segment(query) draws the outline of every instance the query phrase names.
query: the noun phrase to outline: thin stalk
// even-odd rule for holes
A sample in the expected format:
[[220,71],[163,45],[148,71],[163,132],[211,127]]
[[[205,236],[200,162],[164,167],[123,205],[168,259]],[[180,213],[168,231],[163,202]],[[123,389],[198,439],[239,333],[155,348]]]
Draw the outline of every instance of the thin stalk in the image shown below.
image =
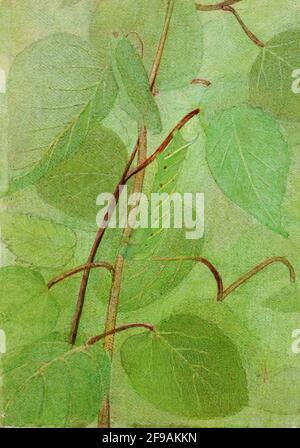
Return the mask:
[[134,168],[129,171],[126,176],[125,181],[126,182],[133,176],[142,171],[156,159],[158,155],[160,155],[168,146],[172,140],[176,131],[180,130],[189,120],[200,113],[200,109],[197,108],[186,115],[174,128],[168,135],[159,147],[153,152],[151,156],[150,156],[142,162],[141,162]]
[[[126,166],[123,174],[113,194],[113,199],[109,205],[108,210],[104,218],[104,221],[98,231],[94,242],[89,254],[87,262],[87,266],[94,262],[98,248],[103,238],[105,231],[107,227],[104,224],[109,222],[113,213],[116,204],[118,203],[120,195],[120,191],[125,182],[125,179],[130,169],[132,163],[138,151],[139,145],[139,136],[137,142],[133,150],[129,160]],[[90,272],[90,268],[88,267],[84,269],[77,301],[76,307],[71,326],[71,329],[69,341],[73,346],[75,344],[77,335],[85,297],[86,290]]]
[[256,45],[260,47],[265,47],[265,45],[247,26],[244,22],[241,17],[238,13],[232,6],[233,5],[240,2],[242,0],[229,0],[216,4],[210,5],[196,4],[196,9],[200,11],[225,11],[232,13],[249,39]]
[[241,286],[254,276],[267,267],[274,263],[278,262],[284,264],[288,268],[290,276],[290,282],[295,283],[296,278],[296,274],[294,269],[292,265],[286,258],[282,257],[273,257],[264,261],[242,276],[225,289],[221,301],[222,301],[230,294],[235,290]]
[[89,339],[86,343],[87,346],[91,346],[95,344],[108,336],[116,334],[120,332],[126,331],[126,330],[134,328],[144,328],[152,332],[156,332],[155,327],[154,325],[146,323],[132,323],[128,324],[125,324],[115,328],[105,333],[100,334]]
[[195,261],[205,265],[210,271],[213,275],[216,281],[217,285],[217,301],[221,301],[222,300],[224,288],[222,279],[220,274],[214,265],[208,260],[202,257],[196,256],[180,256],[176,257],[156,257],[152,259],[155,261]]
[[[105,327],[106,336],[104,340],[104,349],[108,352],[111,360],[113,356],[114,344],[115,337],[113,331],[116,325],[118,310],[122,279],[124,265],[125,261],[122,255],[118,255],[115,266],[113,280],[108,304]],[[101,407],[98,418],[98,426],[102,428],[111,428],[110,405],[110,390],[104,400]],[[143,163],[147,155],[147,132],[146,128],[142,126],[140,129],[139,136],[138,163]],[[134,192],[141,192],[143,188],[144,174],[144,170],[142,170],[135,176]],[[123,237],[123,242],[124,246],[128,244],[133,228],[128,227],[124,230]]]
[[98,262],[96,263],[92,263],[86,264],[76,267],[71,270],[64,273],[54,278],[50,281],[49,281],[47,285],[48,289],[50,289],[55,285],[64,280],[76,274],[85,270],[86,269],[104,268],[111,272],[114,272],[114,268],[110,263],[104,262]]
[[250,30],[244,22],[241,17],[238,13],[234,8],[230,6],[225,6],[227,7],[223,7],[223,11],[226,11],[232,13],[242,28],[245,33],[252,42],[256,45],[262,48],[265,47],[265,44]]
[[[149,158],[145,160],[145,155],[142,157],[141,151],[145,151],[144,149],[146,133],[145,128],[141,128],[136,146],[121,178],[117,185],[113,195],[113,199],[109,205],[108,210],[104,218],[104,220],[98,232],[90,253],[87,263],[87,267],[84,269],[75,311],[72,323],[70,337],[70,343],[74,344],[76,340],[78,330],[84,302],[87,284],[90,271],[90,264],[93,263],[99,246],[101,242],[108,224],[116,205],[119,201],[120,195],[124,186],[132,176],[144,170],[149,164],[153,162],[158,155],[163,152],[172,140],[176,131],[181,129],[190,119],[200,112],[198,108],[185,116],[168,135],[164,141],[160,146]],[[137,153],[139,154],[139,158],[137,167],[130,171],[130,167],[134,158]],[[141,180],[145,174],[140,174],[136,181],[135,188],[135,192],[142,191],[137,189],[137,183],[139,183],[141,189]]]
[[233,5],[240,2],[242,0],[227,0],[216,4],[206,5],[200,4],[196,4],[196,8],[200,11],[212,11],[221,10],[225,7]]
[[159,44],[156,53],[149,78],[150,88],[153,94],[155,93],[155,86],[158,73],[159,69],[162,59],[162,57],[170,26],[170,24],[175,4],[175,0],[169,0],[168,4],[165,18],[164,22],[164,26],[161,35]]
[[[120,254],[116,261],[114,278],[109,301],[105,328],[106,332],[115,327],[117,316],[120,291],[124,264],[124,259]],[[149,78],[150,89],[153,95],[155,95],[156,89],[156,81],[168,33],[175,2],[175,0],[169,0],[165,17],[164,24],[160,39]],[[139,169],[133,173],[128,177],[129,169],[124,179],[125,183],[136,173],[134,192],[142,192],[144,179],[144,170],[152,160],[146,166],[147,156],[147,129],[142,127],[139,134],[138,163]],[[101,408],[99,413],[98,424],[99,427],[111,427],[110,412],[110,393],[108,393]],[[112,359],[113,354],[114,340],[113,334],[105,338],[104,347],[109,353]],[[123,241],[124,245],[128,244],[132,231],[131,227],[124,230]],[[172,131],[170,138],[165,147],[169,144],[173,137]]]

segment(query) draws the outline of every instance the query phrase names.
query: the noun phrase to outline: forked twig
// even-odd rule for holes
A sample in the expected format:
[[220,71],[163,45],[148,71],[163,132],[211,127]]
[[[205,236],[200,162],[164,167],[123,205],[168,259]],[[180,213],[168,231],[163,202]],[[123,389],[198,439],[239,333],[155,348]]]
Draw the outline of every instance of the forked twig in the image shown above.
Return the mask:
[[81,317],[90,269],[89,265],[94,262],[95,257],[99,246],[101,242],[116,205],[119,201],[120,195],[124,186],[132,176],[145,169],[148,165],[154,161],[157,156],[165,150],[172,140],[176,131],[181,129],[188,121],[200,112],[199,108],[187,114],[175,127],[168,135],[164,141],[154,153],[142,163],[130,171],[130,167],[138,151],[140,144],[140,138],[139,138],[128,163],[127,164],[124,172],[114,191],[112,200],[109,205],[102,224],[97,234],[88,258],[87,267],[83,270],[83,274],[78,297],[75,312],[72,323],[70,337],[70,343],[74,344],[76,340],[80,319]]
[[112,273],[114,272],[114,268],[110,263],[104,262],[97,262],[95,263],[89,263],[76,267],[71,270],[64,273],[54,278],[50,281],[49,281],[47,285],[48,289],[50,289],[55,285],[60,282],[76,274],[85,270],[86,269],[104,268],[111,272]]

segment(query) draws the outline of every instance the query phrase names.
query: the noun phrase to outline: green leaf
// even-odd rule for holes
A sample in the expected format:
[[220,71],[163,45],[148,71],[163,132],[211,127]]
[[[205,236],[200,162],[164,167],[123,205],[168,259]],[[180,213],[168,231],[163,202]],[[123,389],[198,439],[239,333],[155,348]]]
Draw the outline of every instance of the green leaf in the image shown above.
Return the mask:
[[57,164],[79,150],[86,136],[92,118],[96,117],[98,121],[103,119],[108,113],[113,105],[117,90],[114,79],[109,67],[103,65],[88,43],[78,37],[64,33],[49,36],[34,43],[18,55],[14,61],[9,76],[9,110],[10,118],[9,141],[9,170],[11,183],[9,192],[24,188],[38,180]]
[[253,216],[266,226],[283,235],[287,236],[281,225],[281,206],[286,189],[287,175],[290,163],[288,144],[286,142],[276,121],[262,110],[243,105],[228,110],[217,116],[210,124],[207,137],[207,159],[212,174],[219,187],[233,202]]
[[[142,61],[137,51],[131,42],[126,38],[121,38],[118,43],[115,52],[116,64],[116,69],[115,73],[117,81],[122,92],[126,96],[125,103],[125,108],[128,113],[133,115],[136,120],[141,122],[148,128],[158,133],[161,132],[161,122],[158,108],[150,89],[149,80]],[[129,110],[126,106],[126,102],[129,102]]]
[[259,54],[252,68],[250,75],[250,82],[251,100],[255,104],[270,112],[277,117],[293,121],[300,121],[300,95],[293,91],[292,86],[295,79],[292,74],[299,68],[300,52],[299,41],[300,43],[300,29],[283,32],[277,35],[269,41]]
[[8,266],[0,269],[0,280],[1,284],[0,297],[0,328],[4,330],[6,334],[8,352],[16,347],[28,344],[41,338],[48,335],[55,327],[58,316],[58,307],[55,298],[50,294],[44,280],[40,274],[34,271],[18,266]]
[[[101,55],[109,59],[110,40],[113,35],[129,35],[130,39],[135,42],[138,49],[143,48],[143,61],[148,73],[150,72],[159,43],[164,24],[168,0],[154,0],[150,2],[146,0],[102,0],[93,18],[90,31],[91,40]],[[159,90],[166,90],[179,88],[189,84],[197,75],[201,65],[203,48],[200,15],[196,10],[193,0],[176,0],[170,24],[169,31],[157,80],[157,86]]]
[[127,338],[121,349],[122,364],[135,390],[145,399],[164,411],[192,418],[207,419],[235,414],[247,405],[248,397],[246,375],[238,352],[231,340],[216,326],[195,316],[189,315],[176,315],[160,323],[155,334],[149,332]]
[[1,223],[2,239],[5,243],[11,252],[15,255],[17,260],[31,267],[50,268],[58,268],[63,267],[69,263],[73,258],[76,244],[76,234],[70,229],[62,225],[50,221],[44,220],[28,215],[19,215],[6,213],[1,215]]
[[85,346],[71,348],[67,343],[40,343],[4,357],[2,368],[3,374],[3,423],[8,426],[57,427],[74,427],[87,426],[96,416],[108,386],[110,371],[108,356],[102,348],[94,346],[89,348]]
[[[181,228],[173,228],[175,212],[170,201],[170,228],[162,228],[162,217],[166,218],[164,206],[168,207],[167,201],[162,197],[157,207],[149,206],[148,224],[152,222],[155,215],[160,216],[156,224],[159,228],[137,228],[133,233],[125,253],[125,262],[120,303],[120,312],[127,312],[140,308],[163,299],[166,294],[179,285],[195,264],[193,261],[172,261],[154,260],[154,258],[200,255],[203,244],[203,235],[199,235],[197,239],[189,239],[187,235],[191,229],[187,229],[184,219]],[[197,151],[197,146],[195,142],[187,143],[178,132],[169,146],[157,159],[157,169],[151,191],[160,194],[184,193],[185,189],[182,185],[183,179],[189,176],[190,168],[190,156],[192,150]],[[195,183],[189,191],[194,193],[199,191]],[[193,199],[193,208],[195,205],[195,199]],[[197,216],[199,220],[204,217]]]
[[71,216],[88,220],[96,225],[96,216],[99,208],[96,204],[96,199],[100,193],[113,192],[125,168],[127,157],[127,152],[124,144],[113,132],[96,123],[91,128],[84,143],[79,151],[73,156],[67,160],[62,162],[37,183],[37,191],[46,202]]

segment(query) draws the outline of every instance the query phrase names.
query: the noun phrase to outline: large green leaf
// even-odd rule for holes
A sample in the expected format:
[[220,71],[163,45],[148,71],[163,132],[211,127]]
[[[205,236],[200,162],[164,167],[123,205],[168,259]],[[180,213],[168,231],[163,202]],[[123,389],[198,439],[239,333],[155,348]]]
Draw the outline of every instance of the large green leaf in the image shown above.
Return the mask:
[[90,129],[85,142],[76,154],[67,160],[60,163],[37,184],[37,188],[39,193],[46,202],[71,216],[87,219],[96,225],[96,217],[98,209],[96,203],[96,199],[100,193],[113,192],[124,170],[127,159],[127,154],[126,149],[122,141],[111,131],[96,124]]
[[23,188],[37,181],[59,162],[67,158],[79,149],[86,136],[92,118],[96,116],[98,121],[104,118],[110,110],[114,102],[117,89],[112,73],[109,67],[102,63],[88,43],[78,37],[64,33],[49,36],[32,44],[17,56],[12,66],[9,76],[9,110],[10,118],[9,141],[9,171],[11,180],[10,191]]
[[92,422],[96,416],[108,386],[110,368],[107,354],[99,347],[83,347],[71,348],[67,343],[40,343],[4,357],[2,368],[3,374],[3,407],[2,412],[4,424],[9,426],[54,427],[76,427],[85,426]]
[[122,364],[133,386],[141,396],[159,408],[172,413],[199,419],[207,419],[219,416],[226,416],[236,413],[246,405],[248,400],[246,375],[238,352],[231,340],[216,326],[192,315],[175,315],[157,326],[157,335],[149,332],[127,338],[121,349]]
[[33,216],[27,215],[19,215],[6,213],[1,215],[1,225],[2,239],[10,250],[16,257],[18,261],[32,267],[49,268],[59,268],[68,264],[73,259],[76,243],[76,235],[69,227],[49,221],[40,219]]
[[250,82],[251,98],[254,104],[260,106],[264,109],[269,111],[277,117],[294,121],[300,121],[300,95],[293,91],[292,86],[294,81],[293,74],[295,70],[299,68],[300,52],[299,41],[300,43],[300,29],[281,33],[272,38],[261,51],[256,60],[252,68],[250,76]]
[[123,99],[125,110],[130,114],[138,121],[142,123],[148,128],[158,133],[161,131],[161,123],[159,111],[154,98],[151,92],[148,77],[141,58],[133,45],[128,38],[121,38],[117,44],[115,52],[115,72],[117,81],[122,94],[126,97]]
[[18,266],[5,267],[0,269],[0,281],[1,285],[0,296],[0,328],[4,330],[6,334],[8,352],[18,346],[25,345],[42,338],[54,330],[58,316],[58,308],[56,300],[49,292],[44,280],[40,274],[34,271]]
[[[185,277],[190,271],[194,265],[194,261],[184,261],[180,260],[172,262],[153,259],[156,258],[200,255],[203,244],[203,234],[197,239],[188,239],[187,235],[191,229],[186,229],[184,219],[181,228],[173,228],[175,212],[171,201],[170,210],[170,228],[162,228],[162,217],[166,218],[164,206],[168,207],[166,199],[162,198],[157,207],[153,207],[150,201],[148,221],[149,225],[156,213],[158,217],[156,224],[159,228],[139,228],[135,229],[124,254],[125,258],[125,265],[123,277],[120,304],[120,311],[125,312],[140,308],[163,299],[164,295],[180,284]],[[198,151],[198,146],[196,142],[187,143],[178,132],[173,141],[166,150],[157,159],[157,168],[153,183],[151,192],[161,194],[166,193],[170,195],[174,193],[179,194],[185,191],[181,184],[182,179],[189,176],[191,151]],[[197,184],[193,184],[190,192],[198,193]],[[198,216],[199,221],[204,216]],[[193,204],[195,207],[195,198]]]
[[[154,0],[150,2],[146,0],[103,0],[99,5],[92,22],[90,34],[92,41],[101,55],[109,58],[110,41],[113,34],[129,35],[143,53],[143,61],[149,74],[159,43],[167,8],[168,0]],[[200,25],[200,16],[197,12],[193,0],[176,0],[169,31],[157,80],[158,89],[169,89],[178,88],[188,84],[197,76],[202,61],[202,33]]]
[[281,225],[281,206],[286,189],[287,177],[290,162],[288,145],[285,140],[277,123],[273,118],[260,109],[243,105],[228,110],[217,116],[209,125],[207,140],[207,157],[210,169],[215,180],[224,193],[234,202],[265,225],[277,232],[287,236]]

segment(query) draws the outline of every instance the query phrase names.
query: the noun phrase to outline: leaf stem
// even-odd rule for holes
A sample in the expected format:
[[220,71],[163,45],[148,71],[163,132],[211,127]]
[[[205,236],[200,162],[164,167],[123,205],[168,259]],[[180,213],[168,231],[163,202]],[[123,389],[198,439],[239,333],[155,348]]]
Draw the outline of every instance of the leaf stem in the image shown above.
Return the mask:
[[103,238],[105,231],[107,227],[103,223],[108,223],[113,213],[115,206],[118,202],[120,195],[121,190],[128,172],[135,157],[138,151],[139,145],[139,136],[136,143],[129,160],[126,166],[122,176],[114,191],[113,195],[113,199],[109,205],[102,224],[98,231],[87,261],[87,267],[84,269],[77,301],[76,307],[71,326],[71,329],[69,341],[73,346],[75,344],[77,335],[84,302],[87,285],[89,277],[90,270],[89,265],[94,262],[97,251],[100,244]]
[[230,6],[225,6],[227,7],[223,7],[223,11],[226,11],[232,13],[242,28],[245,33],[254,44],[262,48],[265,47],[265,44],[256,36],[254,34],[247,26],[243,21],[239,14],[237,12],[234,8]]
[[220,274],[216,268],[210,261],[205,258],[197,256],[179,256],[177,257],[154,257],[153,260],[156,261],[195,261],[204,264],[210,270],[214,277],[216,281],[218,290],[217,295],[217,301],[221,301],[223,296],[224,288],[222,279]]
[[278,262],[284,264],[288,268],[290,275],[290,282],[295,283],[296,278],[296,274],[294,269],[291,263],[286,258],[282,257],[273,257],[264,261],[256,266],[251,270],[242,276],[225,289],[223,294],[221,300],[222,301],[230,294],[236,289],[241,286],[254,276],[267,267],[274,263]]
[[265,45],[247,26],[244,22],[241,17],[238,13],[232,6],[233,5],[240,2],[242,0],[228,0],[217,4],[211,5],[196,4],[196,9],[200,11],[225,11],[232,13],[242,28],[245,33],[252,42],[256,45],[263,48]]
[[225,7],[230,6],[234,4],[238,3],[242,0],[227,0],[216,4],[206,5],[200,4],[196,4],[196,8],[200,11],[212,11],[221,10]]
[[200,109],[198,108],[188,113],[185,117],[183,117],[180,121],[173,129],[168,135],[159,147],[154,152],[154,153],[141,163],[131,170],[128,173],[125,180],[126,182],[133,176],[139,172],[143,170],[156,159],[156,157],[160,154],[165,150],[172,140],[176,131],[180,130],[189,120],[200,113]]
[[[119,298],[121,286],[124,263],[124,258],[119,254],[116,261],[114,277],[108,306],[105,330],[114,329],[117,317]],[[162,58],[175,2],[175,0],[169,0],[165,17],[164,24],[151,72],[149,78],[149,83],[152,95],[156,95],[156,81],[158,72]],[[145,163],[147,159],[147,129],[142,126],[139,133],[138,152],[138,165],[140,168],[136,172],[134,192],[142,192],[144,179],[144,170],[146,167]],[[99,413],[98,424],[99,427],[111,427],[110,414],[110,393],[108,393],[103,403]],[[105,339],[104,347],[109,353],[112,359],[113,354],[114,340],[114,335],[112,334]],[[123,236],[123,244],[128,245],[133,229],[129,227],[125,229]],[[124,178],[124,185],[133,175],[128,176],[129,168]],[[170,141],[174,138],[172,134]]]
[[143,328],[147,329],[152,332],[156,332],[154,325],[145,323],[132,323],[128,324],[125,324],[115,328],[111,329],[111,330],[101,334],[93,337],[88,340],[85,345],[90,346],[94,345],[95,344],[108,336],[113,335],[126,330],[134,328]]
[[[74,345],[76,339],[83,307],[84,301],[90,270],[90,264],[93,263],[99,246],[101,242],[108,224],[116,205],[119,201],[120,195],[124,186],[132,176],[142,171],[151,163],[152,163],[159,154],[164,151],[173,138],[176,131],[182,128],[189,120],[200,112],[200,110],[196,109],[185,116],[168,135],[164,141],[154,153],[147,159],[141,158],[141,149],[144,145],[145,134],[146,130],[143,126],[140,131],[137,143],[124,172],[113,193],[113,199],[109,205],[102,224],[97,234],[87,261],[86,268],[84,269],[77,302],[71,328],[70,339],[70,343]],[[140,162],[136,168],[130,171],[130,167],[137,153],[139,154],[139,162]],[[139,187],[135,186],[135,192],[141,191],[142,184],[141,179],[145,176],[142,173],[137,180]]]
[[48,289],[50,289],[55,285],[60,282],[76,274],[85,270],[86,269],[104,268],[113,273],[114,272],[114,268],[110,263],[104,262],[99,262],[95,263],[89,263],[76,267],[71,270],[64,273],[54,278],[50,281],[49,281],[47,285]]
[[166,14],[164,22],[164,26],[161,34],[160,41],[158,47],[152,67],[151,72],[149,78],[150,88],[152,93],[155,94],[155,85],[159,69],[161,63],[162,57],[170,26],[173,10],[174,10],[175,0],[169,0],[168,3]]

